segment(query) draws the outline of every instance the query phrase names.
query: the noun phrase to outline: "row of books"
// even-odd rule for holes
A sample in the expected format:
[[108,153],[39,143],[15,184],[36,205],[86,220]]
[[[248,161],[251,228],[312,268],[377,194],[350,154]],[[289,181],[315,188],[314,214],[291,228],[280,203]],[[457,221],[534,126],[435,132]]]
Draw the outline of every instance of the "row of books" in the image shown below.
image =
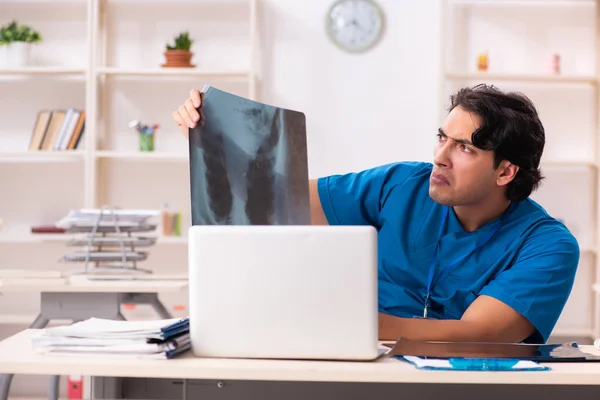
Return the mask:
[[47,110],[42,110],[38,113],[30,141],[29,146],[29,151],[48,150],[72,150],[77,148],[83,134],[85,125],[85,111],[72,108],[67,109]]

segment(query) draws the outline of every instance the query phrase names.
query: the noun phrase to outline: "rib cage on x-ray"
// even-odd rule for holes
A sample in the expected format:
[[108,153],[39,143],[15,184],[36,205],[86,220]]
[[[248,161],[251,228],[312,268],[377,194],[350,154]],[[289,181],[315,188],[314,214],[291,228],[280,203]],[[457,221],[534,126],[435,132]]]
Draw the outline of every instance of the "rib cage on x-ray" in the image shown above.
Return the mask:
[[305,117],[302,113],[263,104],[210,87],[203,89],[202,123],[190,130],[189,147],[192,218],[192,225],[310,225]]

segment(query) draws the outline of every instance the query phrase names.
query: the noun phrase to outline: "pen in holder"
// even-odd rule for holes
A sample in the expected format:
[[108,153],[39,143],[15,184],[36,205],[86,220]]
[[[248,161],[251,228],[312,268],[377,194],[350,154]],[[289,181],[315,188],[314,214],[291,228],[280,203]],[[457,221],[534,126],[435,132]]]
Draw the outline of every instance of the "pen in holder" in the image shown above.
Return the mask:
[[174,236],[181,237],[181,227],[182,217],[181,212],[170,212],[163,209],[162,216],[162,220],[163,236]]
[[139,120],[130,121],[129,128],[135,128],[138,133],[139,139],[139,150],[143,152],[150,152],[154,151],[154,143],[155,133],[159,127],[158,123],[152,126],[142,125]]

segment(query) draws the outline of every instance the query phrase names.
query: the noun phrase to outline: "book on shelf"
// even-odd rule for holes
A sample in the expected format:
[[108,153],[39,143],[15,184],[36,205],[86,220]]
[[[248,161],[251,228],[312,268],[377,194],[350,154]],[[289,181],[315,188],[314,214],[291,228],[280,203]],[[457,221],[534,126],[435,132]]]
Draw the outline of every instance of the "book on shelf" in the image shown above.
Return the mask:
[[72,107],[67,109],[45,110],[39,111],[35,122],[28,149],[30,151],[37,151],[42,150],[49,151],[72,150],[76,149],[80,142],[85,128],[85,118],[86,114],[84,110],[79,110]]

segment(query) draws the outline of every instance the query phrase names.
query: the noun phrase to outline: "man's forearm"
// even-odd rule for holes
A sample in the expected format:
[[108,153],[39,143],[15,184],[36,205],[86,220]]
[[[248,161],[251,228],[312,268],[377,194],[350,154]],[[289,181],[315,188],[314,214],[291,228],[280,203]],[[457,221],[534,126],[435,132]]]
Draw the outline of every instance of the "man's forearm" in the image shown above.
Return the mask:
[[475,323],[471,321],[455,320],[443,320],[412,318],[401,318],[379,313],[379,336],[380,340],[396,340],[400,337],[415,340],[442,341],[503,341],[498,337],[494,338],[495,335],[484,331]]

